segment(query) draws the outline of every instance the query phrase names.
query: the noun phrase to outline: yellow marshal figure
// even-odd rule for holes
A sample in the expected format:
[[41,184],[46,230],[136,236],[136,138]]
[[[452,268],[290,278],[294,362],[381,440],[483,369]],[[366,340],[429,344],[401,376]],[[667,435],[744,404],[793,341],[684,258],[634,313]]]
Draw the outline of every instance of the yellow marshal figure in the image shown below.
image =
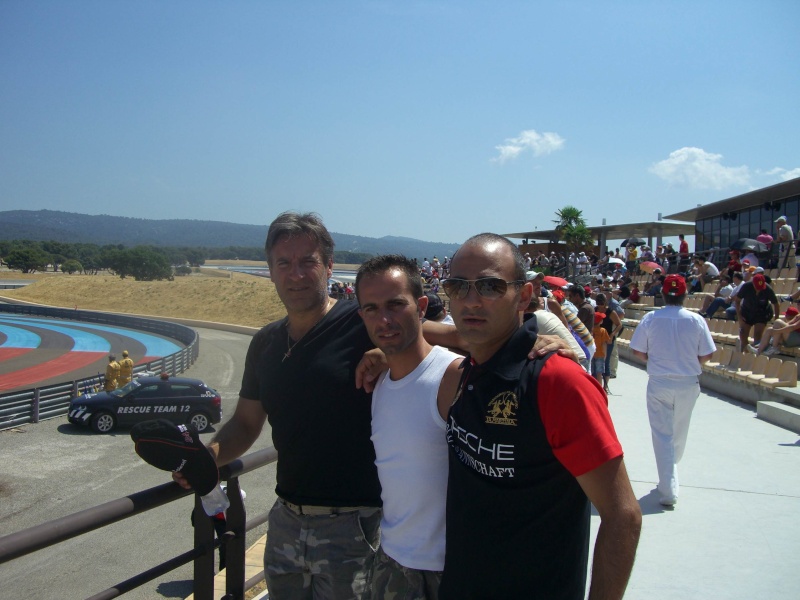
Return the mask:
[[109,362],[106,371],[104,387],[104,390],[108,392],[113,391],[117,386],[117,380],[120,375],[120,366],[113,354],[109,356]]
[[129,354],[127,350],[123,350],[122,354],[123,358],[119,362],[119,375],[117,383],[117,387],[122,387],[131,381],[134,364],[133,360],[129,358]]

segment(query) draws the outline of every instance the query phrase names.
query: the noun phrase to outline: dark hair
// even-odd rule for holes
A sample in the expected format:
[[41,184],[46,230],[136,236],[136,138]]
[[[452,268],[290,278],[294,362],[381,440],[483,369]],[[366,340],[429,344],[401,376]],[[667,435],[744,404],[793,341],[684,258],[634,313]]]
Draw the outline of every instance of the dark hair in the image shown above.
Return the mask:
[[568,289],[569,293],[570,293],[578,295],[581,299],[585,299],[585,290],[582,286],[574,284]]
[[743,280],[744,278],[743,273],[740,271],[734,271],[732,275],[732,278]]
[[666,293],[663,297],[664,302],[666,306],[682,306],[686,297],[686,293],[679,296],[672,296]]
[[[514,262],[514,279],[520,281],[526,281],[526,274],[524,258],[517,245],[516,245],[506,238],[497,234],[485,232],[472,236],[465,241],[462,246],[483,244],[486,243],[498,242],[506,245],[511,251]],[[454,260],[458,252],[457,250],[450,261]]]
[[397,269],[406,275],[409,288],[413,296],[417,298],[423,297],[424,293],[420,275],[417,267],[413,261],[404,256],[396,254],[376,256],[363,263],[358,270],[355,282],[356,299],[359,295],[359,285],[363,278],[375,276],[386,272],[392,269]]
[[322,260],[326,267],[333,260],[334,242],[330,234],[324,225],[319,215],[315,213],[298,213],[291,211],[287,211],[280,214],[270,225],[265,244],[265,251],[267,262],[271,263],[271,252],[277,242],[284,236],[291,237],[298,235],[307,235],[318,244]]
[[597,293],[595,297],[595,303],[605,305],[607,300],[606,299],[606,295],[603,293]]

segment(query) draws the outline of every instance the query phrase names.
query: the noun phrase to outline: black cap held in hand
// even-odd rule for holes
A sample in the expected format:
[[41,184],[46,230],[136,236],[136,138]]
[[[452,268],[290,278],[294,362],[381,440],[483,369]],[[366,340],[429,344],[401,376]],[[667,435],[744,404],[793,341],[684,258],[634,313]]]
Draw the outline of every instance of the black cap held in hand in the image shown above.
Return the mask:
[[193,426],[177,425],[163,419],[140,422],[132,428],[130,435],[135,444],[135,451],[145,462],[161,470],[181,472],[195,491],[204,496],[213,490],[219,483],[219,473],[211,452],[202,444],[196,431]]

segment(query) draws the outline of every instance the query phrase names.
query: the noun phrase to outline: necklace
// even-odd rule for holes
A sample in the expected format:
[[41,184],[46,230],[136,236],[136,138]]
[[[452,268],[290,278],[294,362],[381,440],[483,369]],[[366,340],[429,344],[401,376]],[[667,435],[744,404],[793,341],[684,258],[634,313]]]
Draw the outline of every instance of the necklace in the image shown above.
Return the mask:
[[[285,362],[286,359],[291,357],[292,349],[304,338],[305,333],[296,341],[293,344],[290,334],[289,329],[288,316],[286,328],[287,334],[287,349],[281,362]],[[328,298],[323,314],[313,323],[309,329],[313,329],[316,325],[327,313],[330,309],[332,303],[330,298]]]
[[298,340],[291,344],[291,338],[289,334],[288,327],[287,328],[287,350],[284,354],[282,361],[283,362],[288,358],[292,357],[291,356],[292,349],[298,344],[300,340]]

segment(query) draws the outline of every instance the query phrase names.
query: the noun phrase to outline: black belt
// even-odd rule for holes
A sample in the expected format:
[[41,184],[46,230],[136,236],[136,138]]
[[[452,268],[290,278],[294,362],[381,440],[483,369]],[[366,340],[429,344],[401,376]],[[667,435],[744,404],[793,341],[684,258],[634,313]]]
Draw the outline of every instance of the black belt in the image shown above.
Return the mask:
[[376,508],[374,507],[344,506],[340,507],[328,506],[300,505],[289,502],[279,497],[279,502],[297,515],[315,516],[330,515],[335,515],[343,513],[357,512],[363,509]]

